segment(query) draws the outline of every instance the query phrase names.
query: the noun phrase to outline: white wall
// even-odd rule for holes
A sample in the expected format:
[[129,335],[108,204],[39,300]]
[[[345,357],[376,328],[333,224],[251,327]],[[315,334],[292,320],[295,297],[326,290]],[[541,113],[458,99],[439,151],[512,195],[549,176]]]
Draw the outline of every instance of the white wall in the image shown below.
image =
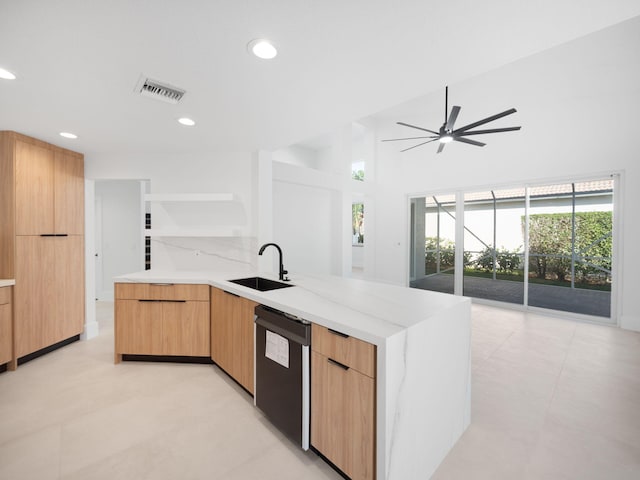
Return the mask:
[[[637,108],[640,104],[640,63],[637,59],[637,47],[640,43],[640,19],[635,19],[506,66],[497,70],[450,87],[449,103],[463,106],[457,124],[463,125],[513,107],[518,109],[517,113],[494,123],[490,127],[522,125],[522,131],[483,136],[488,146],[482,148],[456,143],[448,145],[442,154],[436,154],[436,146],[427,145],[402,153],[395,142],[378,143],[377,161],[379,185],[377,190],[378,216],[376,271],[380,279],[404,285],[408,277],[405,242],[408,237],[408,194],[434,193],[476,188],[516,185],[539,180],[568,179],[585,176],[622,172],[624,188],[621,199],[624,218],[619,236],[622,260],[618,266],[620,276],[621,302],[618,312],[621,327],[640,330],[640,298],[636,293],[640,286],[637,273],[640,269],[640,257],[633,250],[640,232],[636,209],[640,202],[640,190],[636,188],[640,181],[640,150],[636,141]],[[442,114],[397,116],[409,110],[406,105],[377,117],[379,139],[405,136],[408,132],[393,123],[400,121],[438,129]],[[420,101],[439,106],[443,102],[439,92]]]
[[[170,218],[178,227],[185,221],[192,227],[193,219],[191,213],[196,209],[208,208],[205,222],[212,223],[202,227],[221,227],[224,231],[231,224],[242,228],[234,229],[234,236],[196,238],[176,237],[154,237],[151,244],[153,269],[199,270],[205,269],[234,270],[250,270],[257,265],[257,228],[255,180],[257,161],[250,152],[218,152],[203,154],[190,153],[184,154],[159,153],[154,155],[85,155],[85,176],[92,179],[149,179],[151,193],[232,193],[236,196],[233,202],[214,204],[194,204],[191,210],[185,204],[176,208],[183,209],[183,215],[173,209],[164,219]],[[157,227],[153,217],[159,215],[158,205],[152,206],[152,227]]]
[[339,178],[335,175],[279,162],[273,162],[273,241],[283,248],[285,268],[292,272],[299,272],[329,274],[341,274],[342,245],[343,233],[341,220],[343,213]]
[[98,234],[102,237],[99,242],[101,249],[97,251],[99,264],[98,273],[96,296],[101,301],[113,301],[113,277],[144,269],[144,247],[142,233],[144,222],[144,213],[141,202],[142,182],[135,180],[119,180],[113,181],[103,180],[95,182],[95,196],[96,206],[100,211],[96,216],[101,225],[96,225]]

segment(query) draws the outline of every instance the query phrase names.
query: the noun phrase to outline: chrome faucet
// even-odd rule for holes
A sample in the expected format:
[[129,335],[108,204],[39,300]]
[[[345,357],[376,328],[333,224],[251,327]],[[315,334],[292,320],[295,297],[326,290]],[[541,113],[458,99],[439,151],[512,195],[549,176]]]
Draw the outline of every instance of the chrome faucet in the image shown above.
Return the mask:
[[279,256],[279,280],[284,281],[289,281],[290,279],[284,276],[289,272],[284,269],[283,262],[283,258],[282,249],[277,244],[273,243],[267,243],[262,245],[258,253],[261,256],[266,248],[266,247],[270,246],[274,246],[278,250]]

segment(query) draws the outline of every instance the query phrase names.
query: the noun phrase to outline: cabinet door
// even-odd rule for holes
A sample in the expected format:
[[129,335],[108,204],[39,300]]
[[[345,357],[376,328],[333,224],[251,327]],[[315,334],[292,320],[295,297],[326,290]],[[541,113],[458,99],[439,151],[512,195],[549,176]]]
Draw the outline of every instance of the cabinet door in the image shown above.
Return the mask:
[[312,351],[311,444],[353,480],[375,479],[375,445],[374,412],[375,380],[350,368],[346,369],[330,361],[328,357]]
[[243,387],[253,394],[254,390],[254,322],[256,302],[243,298],[239,298],[240,304],[238,311],[239,317],[234,321],[233,335],[235,344],[234,349],[235,354],[234,361],[235,378]]
[[211,359],[229,374],[234,377],[233,360],[233,351],[234,347],[233,330],[233,325],[234,319],[238,316],[236,312],[239,307],[239,298],[220,289],[212,288],[211,291]]
[[163,327],[163,355],[192,356],[210,356],[211,352],[210,345],[209,303],[198,301],[166,301],[162,303]]
[[257,303],[218,289],[212,288],[211,297],[211,359],[253,395],[254,387],[254,310]]
[[[12,359],[12,313],[11,309],[12,307],[10,303],[4,303],[0,302],[0,365],[10,362]],[[5,290],[10,291],[7,287],[0,289],[1,290]]]
[[123,300],[118,300],[115,305],[115,349],[117,354],[163,355],[163,347],[162,314],[162,303],[157,301]]
[[54,237],[55,253],[55,280],[50,287],[54,289],[54,295],[56,300],[55,337],[48,340],[53,343],[72,337],[81,333],[84,329],[85,305],[84,287],[85,283],[84,270],[84,236],[71,235],[66,237]]
[[55,315],[56,304],[55,291],[52,287],[55,283],[56,275],[55,248],[55,237],[26,236],[17,236],[16,241],[16,268],[15,277],[16,283],[14,287],[15,339],[16,357],[18,358],[50,345],[48,341],[56,336],[56,324],[52,319]]
[[54,169],[53,152],[46,147],[22,141],[16,140],[15,152],[16,184],[16,235],[34,235],[54,233]]
[[84,235],[84,161],[82,156],[61,150],[56,150],[54,154],[54,173],[53,177],[54,193],[54,225],[55,233],[80,235]]

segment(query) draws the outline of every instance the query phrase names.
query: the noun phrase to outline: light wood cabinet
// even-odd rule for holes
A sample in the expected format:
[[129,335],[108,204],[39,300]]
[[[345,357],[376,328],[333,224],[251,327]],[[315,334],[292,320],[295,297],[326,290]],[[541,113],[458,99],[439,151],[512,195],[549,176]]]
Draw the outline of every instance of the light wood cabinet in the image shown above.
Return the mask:
[[84,330],[84,162],[83,155],[13,132],[2,131],[0,135],[0,265],[0,278],[15,278],[14,295],[14,315],[15,357],[20,358],[77,336]]
[[12,287],[8,286],[9,287],[0,287],[0,365],[9,364],[8,369],[12,370],[15,369],[15,364],[13,352],[13,338],[12,315]]
[[370,344],[314,324],[312,328],[311,381],[311,445],[353,480],[368,480],[375,479],[375,447],[376,443],[375,426],[375,395],[376,391],[375,374],[375,346]]
[[254,310],[258,304],[250,300],[225,291],[211,287],[211,359],[250,393],[254,394]]
[[15,137],[15,188],[16,214],[15,235],[35,235],[55,233],[53,208],[54,202],[54,153],[50,147],[41,143],[29,142],[22,138]]
[[54,196],[53,200],[54,212],[54,227],[55,233],[73,235],[84,235],[84,160],[82,156],[66,150],[57,149],[54,153]]
[[115,283],[115,363],[120,362],[123,354],[209,357],[211,352],[210,345],[209,291],[208,285],[166,284],[149,284]]

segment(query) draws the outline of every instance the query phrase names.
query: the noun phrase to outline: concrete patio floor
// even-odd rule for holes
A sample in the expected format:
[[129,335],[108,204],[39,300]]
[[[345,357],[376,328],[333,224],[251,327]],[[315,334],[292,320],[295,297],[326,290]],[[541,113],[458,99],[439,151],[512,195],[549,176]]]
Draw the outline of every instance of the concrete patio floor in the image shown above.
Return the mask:
[[[528,305],[537,307],[609,318],[611,314],[611,292],[605,291],[566,287],[529,283]],[[524,288],[521,282],[466,276],[464,280],[464,295],[469,297],[486,299],[523,305],[524,299]],[[448,293],[454,293],[454,274],[437,274],[409,282],[411,287]]]

